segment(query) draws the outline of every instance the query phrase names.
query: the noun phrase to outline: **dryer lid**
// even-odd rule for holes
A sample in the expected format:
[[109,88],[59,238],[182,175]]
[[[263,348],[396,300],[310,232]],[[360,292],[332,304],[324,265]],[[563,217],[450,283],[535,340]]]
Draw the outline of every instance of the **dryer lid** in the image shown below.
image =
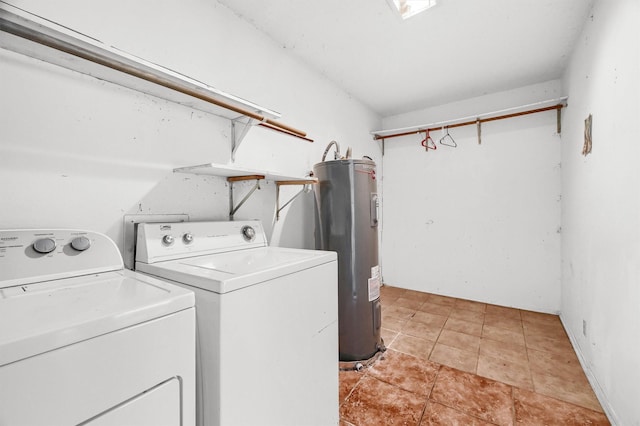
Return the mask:
[[0,289],[0,366],[32,356],[138,324],[195,306],[195,298],[193,292],[132,271],[122,270],[112,272],[23,285]]

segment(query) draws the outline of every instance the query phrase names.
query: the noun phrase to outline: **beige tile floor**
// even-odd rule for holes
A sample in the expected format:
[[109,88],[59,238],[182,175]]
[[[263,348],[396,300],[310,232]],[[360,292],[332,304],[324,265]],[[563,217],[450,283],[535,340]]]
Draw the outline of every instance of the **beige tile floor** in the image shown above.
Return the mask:
[[606,425],[608,421],[586,378],[558,316],[526,311],[386,286],[381,291],[383,326],[382,335],[388,351],[370,367],[360,372],[340,372],[341,421],[343,425],[411,424],[416,425],[475,424]]

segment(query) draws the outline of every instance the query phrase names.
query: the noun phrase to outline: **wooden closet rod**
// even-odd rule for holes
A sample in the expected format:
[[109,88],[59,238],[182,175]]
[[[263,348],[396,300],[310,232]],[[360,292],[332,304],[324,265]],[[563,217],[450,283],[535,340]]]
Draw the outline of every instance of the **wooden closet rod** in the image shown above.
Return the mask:
[[282,128],[278,128],[271,125],[270,124],[261,122],[262,123],[258,123],[259,126],[264,127],[273,131],[279,132],[285,134],[296,137],[305,141],[313,143],[315,141],[302,135],[296,134]]
[[556,105],[507,114],[486,118],[482,118],[450,124],[444,124],[433,127],[420,128],[410,131],[388,134],[390,135],[374,135],[374,140],[381,140],[403,136],[412,135],[419,133],[435,131],[444,128],[452,128],[470,125],[477,125],[478,123],[482,123],[510,118],[537,113],[552,110],[559,110],[565,106],[564,104],[558,104]]
[[0,19],[0,30],[51,48],[86,60],[147,81],[176,91],[218,106],[266,124],[266,127],[282,129],[285,133],[304,139],[307,133],[282,123],[272,120],[252,111],[233,105],[206,94],[202,93],[158,75],[145,71],[96,51],[72,44],[54,36],[48,35],[4,19]]

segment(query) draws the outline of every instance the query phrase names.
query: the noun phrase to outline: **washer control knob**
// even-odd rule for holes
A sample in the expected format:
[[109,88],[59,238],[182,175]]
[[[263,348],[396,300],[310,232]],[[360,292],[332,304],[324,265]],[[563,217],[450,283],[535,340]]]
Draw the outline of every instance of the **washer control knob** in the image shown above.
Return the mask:
[[253,227],[247,225],[243,227],[241,231],[243,236],[246,241],[253,241],[256,235],[255,230]]
[[84,251],[88,249],[91,245],[91,241],[87,237],[81,236],[73,239],[70,244],[72,248],[78,251]]
[[35,251],[39,253],[46,254],[52,252],[56,248],[56,244],[54,239],[50,238],[42,238],[37,240],[33,243],[33,247]]
[[162,243],[167,246],[171,246],[174,242],[174,238],[172,235],[168,234],[166,235],[164,235],[162,239]]
[[189,244],[193,242],[194,238],[193,234],[189,233],[185,233],[183,236],[183,240],[185,244]]

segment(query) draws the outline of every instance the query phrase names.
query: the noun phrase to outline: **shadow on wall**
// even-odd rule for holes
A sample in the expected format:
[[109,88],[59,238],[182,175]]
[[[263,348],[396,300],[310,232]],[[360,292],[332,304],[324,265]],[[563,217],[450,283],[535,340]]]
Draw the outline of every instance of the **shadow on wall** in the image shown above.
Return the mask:
[[[315,213],[314,208],[314,196],[313,191],[301,194],[289,205],[281,212],[280,218],[276,223],[274,215],[274,226],[271,241],[271,245],[275,246],[292,248],[315,249],[314,228],[315,224],[314,217]],[[289,194],[281,198],[285,204],[288,199]]]

